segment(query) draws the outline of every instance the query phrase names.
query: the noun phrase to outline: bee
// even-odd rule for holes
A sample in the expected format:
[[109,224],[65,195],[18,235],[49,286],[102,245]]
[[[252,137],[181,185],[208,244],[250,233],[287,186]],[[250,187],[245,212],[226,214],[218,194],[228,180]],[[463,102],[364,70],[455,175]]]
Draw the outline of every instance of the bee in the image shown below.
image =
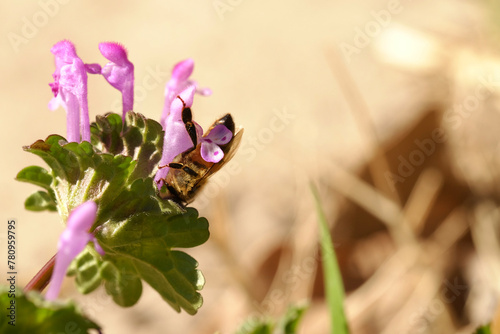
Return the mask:
[[166,185],[160,190],[159,196],[165,199],[171,199],[179,203],[191,203],[198,192],[212,175],[221,169],[226,163],[230,161],[236,152],[240,144],[243,133],[243,128],[235,129],[235,124],[232,117],[229,113],[217,120],[213,124],[202,137],[207,137],[217,125],[221,124],[231,131],[232,137],[230,141],[226,144],[219,146],[224,153],[223,159],[216,163],[205,161],[201,155],[201,142],[198,143],[196,129],[192,120],[192,114],[191,109],[187,107],[182,99],[178,96],[184,104],[184,108],[182,112],[182,119],[188,133],[193,143],[193,148],[177,155],[171,163],[158,168],[170,167],[166,176],[163,180]]

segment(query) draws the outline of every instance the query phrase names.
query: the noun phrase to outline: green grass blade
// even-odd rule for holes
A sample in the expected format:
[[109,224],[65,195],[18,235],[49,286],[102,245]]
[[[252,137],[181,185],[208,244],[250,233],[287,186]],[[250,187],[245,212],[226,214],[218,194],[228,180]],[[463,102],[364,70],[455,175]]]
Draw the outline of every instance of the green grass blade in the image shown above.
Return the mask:
[[318,192],[315,185],[311,182],[311,190],[315,199],[318,218],[320,238],[324,275],[325,287],[327,303],[330,311],[331,325],[331,334],[348,334],[349,332],[348,327],[343,308],[344,292],[343,284],[335,253],[328,226],[320,200]]

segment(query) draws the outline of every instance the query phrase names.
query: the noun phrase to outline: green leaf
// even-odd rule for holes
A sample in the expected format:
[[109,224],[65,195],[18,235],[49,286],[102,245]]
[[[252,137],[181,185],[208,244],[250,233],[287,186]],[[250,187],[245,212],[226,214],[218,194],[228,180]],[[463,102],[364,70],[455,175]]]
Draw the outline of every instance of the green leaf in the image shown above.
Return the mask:
[[137,272],[136,268],[134,268],[132,259],[118,258],[115,262],[107,261],[104,264],[102,270],[102,278],[106,281],[105,286],[106,291],[111,295],[116,304],[127,307],[134,305],[140,297],[142,293],[142,284]]
[[296,306],[292,305],[288,309],[285,315],[282,320],[282,325],[280,326],[284,329],[281,331],[285,334],[293,334],[297,333],[299,323],[301,319],[307,308],[305,305]]
[[3,318],[7,320],[0,321],[0,332],[5,334],[24,333],[42,334],[51,333],[90,333],[90,329],[101,329],[98,325],[81,314],[81,313],[72,302],[51,302],[44,300],[37,292],[32,292],[25,294],[19,290],[10,290],[5,286],[0,286],[0,307],[3,311]]
[[72,276],[72,275],[76,276],[75,280],[78,289],[81,293],[86,294],[91,292],[97,288],[101,283],[101,276],[100,268],[102,264],[102,259],[96,254],[91,251],[88,245],[87,248],[83,251],[75,258],[70,267],[66,275]]
[[[101,198],[100,205],[99,219],[104,221],[107,220],[120,221],[141,213],[162,212],[158,198],[151,178],[145,179],[137,179],[125,189],[116,184],[117,189],[111,189],[103,193]],[[168,208],[173,214],[183,212],[178,205],[168,202]],[[164,211],[169,212],[166,208]]]
[[[106,252],[104,263],[111,262],[111,267],[107,268],[103,278],[108,281],[107,291],[114,296],[115,300],[125,300],[120,305],[128,307],[132,300],[121,296],[122,286],[128,288],[124,291],[128,293],[130,283],[137,277],[145,281],[155,289],[178,312],[181,308],[193,315],[203,302],[201,296],[197,291],[203,287],[204,278],[197,269],[198,263],[191,257],[183,252],[171,249],[175,247],[193,247],[204,243],[209,238],[208,221],[204,218],[199,218],[196,210],[189,208],[185,213],[174,215],[167,215],[163,213],[143,213],[135,215],[124,222],[107,222],[96,236]],[[131,285],[139,290],[139,286],[135,283]],[[121,283],[119,279],[123,279],[126,283]]]
[[191,257],[185,253],[178,251],[173,251],[159,254],[154,258],[149,257],[140,259],[134,263],[142,279],[150,284],[178,313],[182,307],[188,314],[195,314],[197,310],[202,304],[202,297],[197,291],[203,287],[204,283],[204,279],[200,271],[196,270],[197,262]]
[[99,243],[107,254],[100,256],[91,245],[75,259],[68,274],[74,275],[79,292],[89,293],[103,283],[107,292],[118,305],[125,306],[135,305],[142,292],[142,281],[148,282],[177,312],[183,309],[190,314],[194,314],[202,304],[202,298],[198,291],[203,288],[204,280],[196,260],[175,248],[195,247],[205,242],[209,236],[207,219],[198,217],[198,212],[192,208],[185,208],[174,202],[158,197],[153,177],[161,156],[163,140],[163,131],[160,124],[139,114],[128,112],[124,128],[120,116],[115,114],[97,117],[96,123],[91,125],[91,142],[69,143],[61,136],[52,135],[23,149],[41,157],[50,168],[49,172],[37,166],[25,168],[18,176],[18,180],[34,183],[45,188],[50,184],[49,193],[40,192],[30,197],[30,209],[54,209],[56,204],[64,222],[75,207],[90,199],[98,204],[97,218],[92,228]]
[[209,235],[208,228],[208,221],[204,218],[198,218],[198,214],[196,210],[189,207],[185,213],[174,215],[167,215],[160,212],[156,213],[152,212],[136,214],[125,221],[116,222],[112,221],[107,222],[97,236],[100,241],[116,250],[122,250],[127,249],[127,253],[135,250],[135,244],[143,240],[156,241],[166,248],[180,247],[185,248],[198,246],[208,240]]
[[91,132],[91,141],[94,146],[104,152],[112,153],[113,155],[122,154],[124,147],[123,141],[121,137],[123,125],[121,115],[110,113],[104,116],[98,115],[96,117],[96,122],[91,124],[90,128]]
[[273,333],[274,325],[271,320],[264,320],[248,319],[236,332],[236,334],[271,334]]
[[87,200],[93,200],[97,202],[107,196],[112,198],[127,187],[127,179],[137,163],[129,157],[119,155],[115,156],[96,152],[90,143],[86,142],[78,143],[67,143],[63,136],[51,135],[44,141],[40,140],[24,149],[39,156],[52,168],[53,190],[59,211],[65,221],[70,211]]
[[275,333],[292,334],[296,334],[298,329],[298,325],[307,307],[304,305],[290,305],[287,310],[286,314],[280,319],[276,321],[267,317],[249,317],[240,327],[236,332],[236,334],[270,334]]
[[490,334],[492,333],[490,327],[489,323],[488,325],[485,325],[478,328],[477,329],[474,334]]
[[122,125],[121,116],[114,114],[109,114],[105,116],[97,116],[96,123],[91,124],[92,141],[101,151],[111,153],[114,155],[120,154],[129,156],[138,161],[136,168],[132,174],[132,179],[141,178],[152,177],[156,167],[161,158],[163,143],[163,130],[161,125],[156,121],[149,119],[138,113],[128,112],[126,116],[126,127],[122,134]]
[[16,180],[24,182],[32,183],[33,184],[42,187],[48,191],[51,191],[51,184],[53,179],[49,172],[43,168],[38,166],[29,166],[20,171],[16,176]]
[[37,191],[28,197],[25,201],[25,209],[32,211],[42,211],[46,210],[51,211],[57,211],[57,207],[55,202],[47,192],[41,191]]
[[314,184],[311,183],[311,188],[316,204],[316,209],[318,218],[320,237],[320,241],[322,253],[322,259],[324,266],[324,278],[326,294],[326,297],[330,312],[330,318],[332,322],[331,333],[334,334],[345,334],[349,333],[348,327],[343,307],[344,293],[343,284],[334,249],[325,215],[323,210],[317,190]]

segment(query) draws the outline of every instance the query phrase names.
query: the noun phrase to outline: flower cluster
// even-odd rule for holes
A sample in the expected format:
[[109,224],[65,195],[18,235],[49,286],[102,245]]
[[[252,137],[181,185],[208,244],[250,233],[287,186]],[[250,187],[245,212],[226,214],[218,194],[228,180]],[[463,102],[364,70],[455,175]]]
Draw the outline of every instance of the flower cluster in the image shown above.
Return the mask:
[[[130,61],[126,50],[121,44],[108,42],[99,44],[99,50],[109,62],[102,67],[98,64],[86,64],[78,57],[74,44],[67,40],[63,40],[54,45],[51,50],[55,57],[56,70],[53,74],[54,82],[49,84],[54,95],[49,104],[49,109],[54,110],[61,105],[67,112],[67,142],[90,142],[90,131],[87,89],[87,74],[102,75],[110,85],[122,93],[122,122],[125,123],[125,115],[134,108],[134,65]],[[157,186],[160,190],[169,171],[168,165],[175,157],[199,144],[202,158],[208,162],[216,163],[222,160],[224,153],[219,146],[226,144],[232,139],[232,132],[222,124],[215,126],[204,138],[201,126],[193,121],[197,133],[196,144],[189,134],[182,116],[183,110],[192,106],[195,94],[206,96],[211,94],[210,88],[199,89],[196,82],[189,79],[194,69],[194,60],[188,59],[175,64],[171,78],[166,85],[165,94],[165,104],[160,121],[164,131],[164,143],[160,165],[168,167],[159,169],[154,179]],[[61,235],[50,289],[47,294],[47,299],[55,299],[58,294],[63,278],[71,261],[92,241],[97,252],[103,256],[104,252],[96,241],[93,232],[89,231],[95,222],[99,206],[94,201],[87,201],[74,209],[69,215],[66,229]]]

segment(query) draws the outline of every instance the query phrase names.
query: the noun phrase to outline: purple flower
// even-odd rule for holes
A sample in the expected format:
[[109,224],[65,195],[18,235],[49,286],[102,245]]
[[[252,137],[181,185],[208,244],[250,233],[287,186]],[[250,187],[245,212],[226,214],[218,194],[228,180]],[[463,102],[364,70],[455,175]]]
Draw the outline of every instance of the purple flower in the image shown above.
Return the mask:
[[165,130],[165,123],[168,116],[171,111],[172,104],[178,95],[183,91],[190,86],[195,86],[195,92],[199,94],[204,96],[208,96],[212,93],[210,89],[206,88],[200,89],[196,89],[197,83],[191,80],[188,80],[193,71],[194,67],[194,63],[193,59],[189,58],[176,64],[173,69],[171,79],[167,82],[164,95],[165,95],[164,109],[163,110],[160,122]]
[[66,272],[71,262],[86,246],[91,240],[97,252],[104,256],[104,252],[93,235],[88,231],[96,220],[97,210],[97,206],[95,202],[91,201],[87,201],[74,209],[69,215],[66,228],[60,236],[58,246],[58,251],[56,256],[54,268],[51,279],[51,283],[46,295],[46,300],[55,300],[59,293]]
[[216,163],[220,161],[223,157],[224,153],[219,146],[226,144],[230,141],[232,137],[232,133],[227,127],[222,124],[219,124],[213,128],[206,136],[201,138],[201,148],[200,150],[202,158],[206,161]]
[[134,96],[134,66],[128,59],[127,50],[120,44],[111,42],[99,43],[99,49],[103,56],[111,61],[103,67],[101,72],[104,77],[111,85],[122,93],[122,103],[123,107],[122,120],[124,123],[126,112],[133,110]]
[[90,141],[90,132],[87,93],[87,71],[92,72],[96,70],[99,65],[95,64],[85,65],[81,59],[77,56],[74,44],[67,40],[64,40],[57,43],[51,48],[51,52],[55,55],[55,61],[56,69],[53,74],[54,82],[49,84],[53,91],[54,97],[49,103],[49,109],[54,110],[60,105],[67,111],[67,140],[70,142]]
[[[165,130],[162,157],[159,164],[161,166],[165,166],[172,162],[177,155],[193,147],[193,143],[187,131],[184,123],[182,119],[182,112],[185,107],[192,107],[195,90],[195,86],[188,86],[185,90],[180,93],[179,98],[177,98],[173,101],[168,115],[165,121],[164,130]],[[170,167],[160,168],[155,177],[155,181],[159,189],[162,187],[164,180]],[[203,130],[198,124],[194,123],[195,125],[198,138],[203,134]]]
[[[195,93],[206,96],[211,94],[211,89],[197,89],[197,83],[188,79],[192,73],[194,68],[194,63],[192,59],[187,59],[176,64],[173,69],[171,78],[166,85],[165,94],[165,103],[162,115],[161,122],[165,131],[163,151],[161,160],[159,164],[162,168],[159,169],[155,177],[155,182],[160,190],[164,183],[169,170],[168,164],[172,162],[177,155],[193,148],[193,142],[186,129],[186,125],[182,119],[182,112],[184,108],[191,108]],[[231,140],[232,136],[231,131],[221,124],[216,126],[204,137],[202,137],[203,131],[201,127],[197,123],[192,121],[196,128],[197,136],[197,141],[194,146],[201,142],[201,156],[205,161],[216,163],[223,159],[224,153],[219,146],[226,144]]]

